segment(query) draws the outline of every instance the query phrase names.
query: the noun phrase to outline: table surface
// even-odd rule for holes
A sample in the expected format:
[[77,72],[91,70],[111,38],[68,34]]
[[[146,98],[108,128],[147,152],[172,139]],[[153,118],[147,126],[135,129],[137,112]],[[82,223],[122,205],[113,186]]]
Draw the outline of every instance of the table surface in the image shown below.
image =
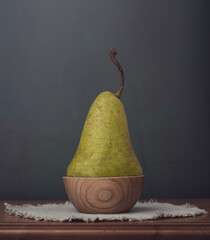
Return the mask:
[[[210,239],[210,216],[207,214],[195,217],[179,218],[152,220],[129,222],[122,222],[118,221],[110,222],[100,222],[88,223],[76,221],[74,222],[57,222],[37,221],[30,219],[17,218],[16,216],[8,215],[5,211],[4,202],[7,202],[13,204],[26,204],[24,203],[39,204],[53,202],[65,202],[63,201],[8,201],[4,201],[0,201],[0,240],[9,239],[57,239],[61,240],[66,239],[101,239],[99,240],[108,239],[113,239],[111,240],[120,239],[122,240],[127,239],[142,239],[146,240],[153,239],[157,240],[160,239],[191,239],[189,240],[198,239]],[[204,209],[208,212],[210,212],[210,199],[158,199],[159,202],[168,202],[176,204],[183,204],[187,202],[197,206],[202,209]]]

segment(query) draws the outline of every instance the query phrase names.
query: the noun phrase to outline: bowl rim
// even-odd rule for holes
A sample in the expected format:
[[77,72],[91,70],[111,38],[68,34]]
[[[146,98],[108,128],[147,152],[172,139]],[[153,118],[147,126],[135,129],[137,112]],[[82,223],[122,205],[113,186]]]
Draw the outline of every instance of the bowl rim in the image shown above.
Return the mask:
[[142,176],[129,176],[115,177],[72,177],[64,176],[61,178],[66,179],[118,179],[127,178],[125,179],[130,178],[144,178],[144,175],[140,175]]

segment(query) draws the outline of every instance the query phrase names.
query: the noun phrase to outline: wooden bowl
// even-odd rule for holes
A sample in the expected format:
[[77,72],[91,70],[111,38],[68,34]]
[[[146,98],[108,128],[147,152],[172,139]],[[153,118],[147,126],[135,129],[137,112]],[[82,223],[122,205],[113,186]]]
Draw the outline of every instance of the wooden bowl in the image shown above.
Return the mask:
[[63,177],[65,187],[69,200],[74,206],[78,211],[85,213],[117,213],[126,212],[130,210],[135,204],[139,199],[142,189],[144,178],[144,176],[133,176],[129,177],[109,177],[97,178],[75,177]]

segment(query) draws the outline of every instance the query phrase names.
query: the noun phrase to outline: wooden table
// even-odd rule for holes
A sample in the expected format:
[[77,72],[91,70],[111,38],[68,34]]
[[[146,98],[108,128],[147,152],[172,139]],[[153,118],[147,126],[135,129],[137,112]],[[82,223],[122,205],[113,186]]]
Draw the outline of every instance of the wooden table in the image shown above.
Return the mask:
[[[142,239],[146,240],[151,239],[171,239],[169,240],[178,239],[191,239],[189,240],[197,239],[201,240],[210,239],[210,217],[208,214],[196,217],[180,218],[143,221],[131,222],[97,222],[93,223],[75,222],[52,222],[40,221],[18,218],[7,214],[4,209],[4,202],[0,201],[0,240],[9,239],[28,239],[32,240],[37,239],[49,239],[51,240],[56,239],[60,240],[67,239],[90,239],[99,240],[108,239],[112,240],[119,239],[123,240],[126,239]],[[183,204],[186,202],[196,205],[210,213],[210,199],[187,199],[177,200],[168,199],[166,200],[157,200],[161,202],[167,201],[171,203],[179,204]],[[30,203],[35,204],[42,203],[46,203],[46,201],[6,201],[7,203],[18,204]],[[54,201],[47,201],[48,202],[56,202]]]

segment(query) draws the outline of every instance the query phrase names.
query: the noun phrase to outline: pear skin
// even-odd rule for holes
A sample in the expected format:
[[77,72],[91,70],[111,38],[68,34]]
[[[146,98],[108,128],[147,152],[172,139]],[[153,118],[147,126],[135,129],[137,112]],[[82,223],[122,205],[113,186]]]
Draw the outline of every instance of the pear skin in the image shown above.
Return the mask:
[[136,156],[132,146],[128,129],[128,124],[123,104],[115,94],[106,91],[101,93],[94,101],[88,113],[83,129],[78,148],[72,160],[67,169],[67,176],[72,177],[109,177],[132,176],[143,176],[142,169]]
[[87,116],[80,139],[79,145],[75,154],[67,169],[67,177],[112,177],[135,176],[142,176],[143,172],[132,146],[129,133],[126,115],[123,104],[120,99],[124,86],[124,73],[121,66],[115,57],[117,53],[114,48],[110,48],[110,55],[111,59],[118,68],[121,74],[121,86],[117,93],[114,94],[108,91],[100,93],[92,104]]

